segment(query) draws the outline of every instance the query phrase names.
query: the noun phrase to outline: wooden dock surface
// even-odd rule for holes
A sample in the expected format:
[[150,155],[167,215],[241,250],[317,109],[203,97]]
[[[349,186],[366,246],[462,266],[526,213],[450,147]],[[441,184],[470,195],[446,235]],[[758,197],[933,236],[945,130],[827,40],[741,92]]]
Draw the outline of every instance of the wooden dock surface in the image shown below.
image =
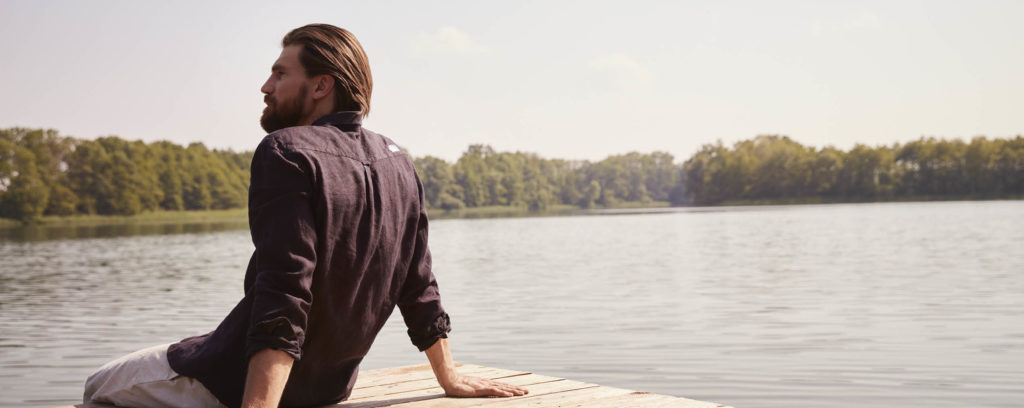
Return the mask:
[[[351,396],[347,400],[330,407],[347,408],[365,408],[380,407],[403,408],[458,408],[473,407],[496,408],[519,407],[588,407],[601,408],[624,407],[662,408],[730,408],[720,404],[664,395],[647,393],[519,371],[487,367],[478,365],[456,363],[457,370],[461,374],[491,379],[523,387],[529,390],[529,395],[514,397],[467,398],[453,398],[445,396],[428,364],[361,371]],[[79,408],[111,408],[111,405],[90,403],[75,406]]]
[[492,379],[526,388],[530,392],[526,396],[498,398],[454,398],[446,397],[436,381],[429,365],[420,365],[372,370],[360,372],[353,392],[349,399],[334,406],[350,408],[390,407],[397,408],[452,408],[475,407],[493,408],[516,407],[628,407],[717,408],[726,406],[715,403],[616,388],[526,372],[502,369],[470,364],[457,364],[460,374]]

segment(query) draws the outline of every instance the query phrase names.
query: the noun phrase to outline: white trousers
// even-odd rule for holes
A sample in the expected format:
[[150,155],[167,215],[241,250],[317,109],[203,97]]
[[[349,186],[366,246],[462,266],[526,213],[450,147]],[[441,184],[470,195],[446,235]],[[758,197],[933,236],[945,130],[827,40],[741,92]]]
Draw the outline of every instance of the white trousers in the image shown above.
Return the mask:
[[107,363],[86,380],[83,402],[89,402],[112,404],[122,407],[170,408],[175,407],[224,407],[212,393],[196,379],[179,375],[170,368],[167,358],[168,343],[137,351]]

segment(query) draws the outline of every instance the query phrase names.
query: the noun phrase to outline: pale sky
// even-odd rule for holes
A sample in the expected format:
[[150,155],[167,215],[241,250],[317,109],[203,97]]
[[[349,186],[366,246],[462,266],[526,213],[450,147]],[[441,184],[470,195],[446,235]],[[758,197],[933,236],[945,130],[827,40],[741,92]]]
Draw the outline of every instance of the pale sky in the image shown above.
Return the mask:
[[393,2],[381,1],[271,2],[0,1],[0,129],[14,126],[56,128],[63,134],[83,138],[111,135],[148,141],[201,142],[213,148],[253,149],[265,134],[257,122],[264,104],[259,90],[280,50],[280,39],[288,30],[312,22],[330,23],[353,31],[368,52],[375,82],[371,112],[364,126],[393,138],[417,156],[434,155],[454,162],[470,143],[490,144],[497,150],[536,152],[544,157],[594,160],[631,151],[669,151],[681,162],[703,145],[720,139],[727,144],[761,134],[783,134],[813,147],[890,144],[930,136],[968,139],[973,136],[1010,137],[1024,132],[1024,1],[702,1],[515,1]]

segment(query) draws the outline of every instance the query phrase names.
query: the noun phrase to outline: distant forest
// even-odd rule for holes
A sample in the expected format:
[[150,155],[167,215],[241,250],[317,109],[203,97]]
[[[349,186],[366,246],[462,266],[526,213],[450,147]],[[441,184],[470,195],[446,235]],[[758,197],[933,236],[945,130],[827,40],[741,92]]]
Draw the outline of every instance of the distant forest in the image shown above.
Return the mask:
[[[596,162],[542,158],[535,153],[497,152],[487,145],[471,145],[454,164],[432,156],[414,158],[429,206],[448,210],[487,206],[521,206],[537,212],[558,204],[587,208],[619,206],[625,204],[665,202],[675,205],[711,205],[741,202],[849,202],[909,199],[1016,198],[1024,197],[1024,135],[1009,139],[975,138],[969,141],[924,138],[902,145],[871,147],[859,144],[848,151],[827,147],[820,149],[804,146],[784,136],[765,135],[726,146],[720,143],[704,145],[697,153],[680,164],[667,152],[617,154]],[[30,222],[44,215],[102,214],[131,215],[145,211],[226,209],[246,206],[251,152],[209,149],[199,142],[184,146],[165,141],[146,143],[111,136],[88,140],[60,136],[56,130],[11,128],[0,130],[0,217]]]
[[251,152],[238,153],[220,150],[210,150],[199,142],[184,146],[164,141],[149,143],[125,140],[113,136],[87,140],[60,136],[56,130],[11,128],[0,130],[0,217],[31,221],[45,215],[99,214],[108,215],[133,215],[144,211],[167,210],[198,210],[234,208],[246,206]]

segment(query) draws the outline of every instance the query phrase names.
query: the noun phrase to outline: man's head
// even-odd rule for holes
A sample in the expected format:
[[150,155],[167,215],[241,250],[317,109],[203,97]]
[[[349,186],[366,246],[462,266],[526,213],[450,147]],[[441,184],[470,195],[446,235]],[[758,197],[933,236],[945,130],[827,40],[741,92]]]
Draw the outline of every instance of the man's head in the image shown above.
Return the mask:
[[367,57],[357,39],[346,30],[328,24],[312,24],[290,31],[282,40],[283,51],[273,66],[271,75],[261,88],[267,105],[261,118],[261,126],[269,133],[289,126],[308,125],[321,116],[336,111],[357,111],[364,115],[368,114],[372,89],[372,78]]

